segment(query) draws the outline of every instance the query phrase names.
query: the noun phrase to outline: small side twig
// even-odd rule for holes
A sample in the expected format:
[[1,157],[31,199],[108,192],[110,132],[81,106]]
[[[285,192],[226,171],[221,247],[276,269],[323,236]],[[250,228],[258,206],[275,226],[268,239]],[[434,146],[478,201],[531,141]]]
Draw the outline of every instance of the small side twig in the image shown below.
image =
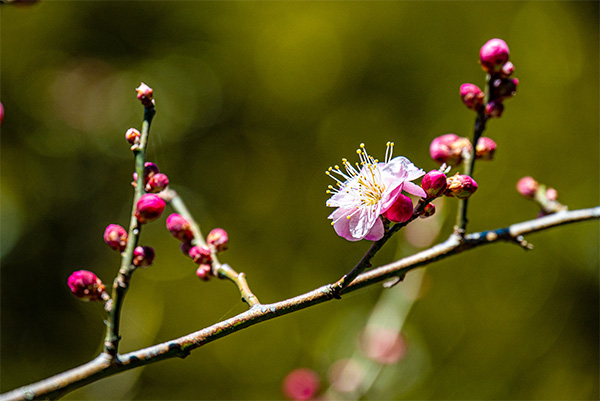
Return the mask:
[[[228,265],[220,263],[217,257],[216,252],[212,252],[213,270],[214,275],[222,279],[226,279],[234,283],[240,292],[242,300],[250,307],[260,304],[259,299],[251,292],[244,273],[238,273]],[[190,227],[194,237],[191,244],[196,245],[206,246],[206,242],[199,225],[194,218],[182,199],[175,190],[169,188],[161,192],[160,196],[168,203],[170,204],[173,209],[190,223]]]

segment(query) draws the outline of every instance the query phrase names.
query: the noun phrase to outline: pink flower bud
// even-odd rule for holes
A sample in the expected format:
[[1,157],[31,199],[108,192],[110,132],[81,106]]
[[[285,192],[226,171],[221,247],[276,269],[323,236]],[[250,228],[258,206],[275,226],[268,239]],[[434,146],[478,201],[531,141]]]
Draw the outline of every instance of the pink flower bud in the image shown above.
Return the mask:
[[397,223],[408,221],[412,217],[413,211],[413,207],[412,200],[407,196],[400,194],[393,204],[390,207],[383,215],[392,222]]
[[212,257],[211,252],[209,248],[205,246],[197,246],[192,247],[188,253],[189,257],[193,259],[196,264],[212,264]]
[[504,107],[501,101],[492,101],[485,105],[485,114],[490,118],[499,118],[502,114]]
[[[151,162],[145,162],[144,167],[144,186],[148,184],[149,179],[154,175],[159,173],[159,169],[157,165],[155,163]],[[137,174],[135,171],[133,174],[133,179],[132,186],[135,188],[137,185]]]
[[319,388],[319,379],[317,374],[312,370],[305,368],[300,368],[292,371],[286,376],[282,384],[282,391],[288,399],[296,401],[302,401],[314,399]]
[[512,62],[508,61],[502,67],[500,72],[501,76],[505,77],[506,78],[510,76],[514,73],[515,67]]
[[447,179],[447,189],[444,194],[445,195],[451,197],[456,197],[460,199],[467,199],[477,190],[478,186],[474,179],[471,176],[457,174]]
[[154,105],[153,94],[153,89],[151,88],[147,85],[143,83],[142,82],[138,88],[136,88],[137,96],[137,97],[146,108],[152,107]]
[[534,197],[538,189],[539,184],[536,180],[529,176],[521,178],[518,182],[516,186],[518,192],[523,196],[530,199]]
[[212,274],[212,269],[210,264],[200,264],[196,272],[197,277],[205,281],[209,280]]
[[220,228],[215,228],[209,232],[207,238],[207,242],[210,246],[214,247],[217,252],[220,252],[226,250],[228,246],[228,234],[224,229]]
[[1,125],[4,117],[4,108],[1,102],[0,103],[0,123]]
[[133,265],[140,267],[145,267],[150,266],[153,262],[155,256],[155,252],[153,248],[148,246],[139,246],[134,249],[133,258]]
[[[189,222],[183,217],[176,213],[172,213],[167,219],[166,224],[167,228],[172,235],[177,239],[184,243],[188,243],[192,240],[194,236],[191,230],[191,226]],[[189,254],[189,249],[183,252],[187,255]]]
[[132,145],[139,143],[139,141],[141,136],[140,132],[136,129],[135,128],[131,128],[126,131],[126,132],[125,136],[128,143]]
[[135,214],[139,223],[144,224],[155,220],[161,216],[164,210],[165,206],[165,202],[159,196],[152,194],[144,194],[138,201],[136,205],[136,209]]
[[419,216],[421,218],[425,218],[430,217],[435,214],[436,209],[434,204],[430,202],[425,206],[423,210]]
[[157,193],[162,191],[168,186],[169,182],[168,176],[162,173],[158,173],[153,175],[149,178],[145,188],[146,192],[153,193]]
[[504,64],[508,61],[509,55],[509,48],[505,41],[498,39],[491,39],[482,46],[480,50],[480,63],[485,72],[492,73],[498,72]]
[[115,224],[111,224],[106,227],[104,234],[104,240],[107,245],[114,250],[120,252],[124,251],[127,244],[128,237],[128,233],[122,226]]
[[476,148],[476,158],[484,160],[492,160],[497,146],[495,142],[491,138],[485,137],[480,137],[477,143]]
[[105,298],[105,287],[101,280],[92,272],[85,270],[80,270],[72,273],[69,277],[67,283],[72,293],[77,297],[84,301],[96,301]]
[[556,201],[558,196],[558,193],[556,189],[552,188],[548,188],[545,193],[546,198],[551,201]]
[[430,154],[433,160],[439,163],[440,165],[445,163],[450,166],[457,166],[463,161],[463,157],[468,153],[472,152],[472,145],[468,138],[460,137],[452,133],[450,133],[435,138],[431,143],[430,148]]
[[478,86],[470,83],[466,83],[460,86],[460,95],[463,102],[468,108],[476,111],[480,110],[483,106],[485,94]]
[[432,170],[423,176],[421,183],[421,186],[427,194],[428,198],[435,198],[443,195],[447,185],[447,178],[445,174],[438,170]]

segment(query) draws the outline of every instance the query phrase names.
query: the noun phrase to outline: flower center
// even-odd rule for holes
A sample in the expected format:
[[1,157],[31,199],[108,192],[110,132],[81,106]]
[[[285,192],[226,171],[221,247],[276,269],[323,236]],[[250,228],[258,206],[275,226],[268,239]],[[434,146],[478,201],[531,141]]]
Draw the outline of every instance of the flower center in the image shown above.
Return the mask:
[[[354,167],[347,159],[341,159],[345,172],[337,165],[329,168],[326,174],[335,180],[337,188],[329,184],[327,194],[338,193],[346,194],[350,199],[357,209],[365,207],[373,207],[379,203],[385,190],[378,160],[369,155],[363,143],[361,143],[357,153],[359,157],[360,163],[356,162]],[[385,163],[389,162],[392,158],[393,150],[393,142],[388,142],[386,146]],[[341,179],[331,174],[336,173]]]

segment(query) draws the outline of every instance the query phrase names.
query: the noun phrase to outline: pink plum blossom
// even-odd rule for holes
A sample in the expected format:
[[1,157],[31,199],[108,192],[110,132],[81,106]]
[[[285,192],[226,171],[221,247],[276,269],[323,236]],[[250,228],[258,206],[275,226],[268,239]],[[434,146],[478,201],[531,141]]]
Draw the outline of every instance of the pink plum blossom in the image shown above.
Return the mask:
[[[363,143],[357,151],[361,162],[353,165],[345,159],[342,160],[344,171],[338,166],[331,167],[326,173],[337,182],[337,189],[330,185],[327,192],[333,194],[325,205],[337,208],[328,218],[332,220],[332,224],[337,234],[350,241],[357,241],[363,239],[374,241],[381,239],[385,232],[383,223],[380,217],[389,209],[404,191],[417,196],[426,197],[425,191],[416,184],[410,182],[426,174],[423,170],[416,167],[408,158],[400,156],[392,159],[393,143],[387,143],[385,162],[380,162],[368,154]],[[338,175],[342,179],[335,177],[332,173]]]

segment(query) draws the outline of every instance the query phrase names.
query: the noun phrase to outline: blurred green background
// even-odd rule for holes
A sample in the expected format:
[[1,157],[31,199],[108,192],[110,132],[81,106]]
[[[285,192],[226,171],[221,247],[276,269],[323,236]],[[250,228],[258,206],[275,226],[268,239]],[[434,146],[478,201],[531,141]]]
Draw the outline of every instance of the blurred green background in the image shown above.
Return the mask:
[[[477,63],[480,45],[497,36],[507,41],[520,83],[517,96],[507,101],[503,118],[489,122],[486,134],[499,143],[495,161],[479,163],[475,170],[480,189],[470,203],[470,231],[498,228],[537,216],[536,206],[520,198],[514,189],[518,178],[528,174],[558,190],[560,200],[574,210],[599,204],[598,2],[277,2],[43,1],[30,7],[1,6],[1,101],[5,108],[1,147],[1,391],[7,391],[74,367],[98,355],[104,332],[102,306],[80,302],[70,294],[65,280],[73,270],[90,269],[110,284],[119,266],[119,256],[102,242],[103,229],[110,223],[127,224],[130,211],[132,156],[124,139],[126,129],[140,126],[142,111],[134,91],[141,80],[155,89],[157,112],[151,131],[149,158],[165,172],[204,228],[224,227],[230,233],[230,248],[220,259],[247,274],[251,287],[263,303],[279,301],[334,281],[353,266],[370,244],[348,242],[336,236],[329,223],[325,189],[332,182],[323,172],[344,157],[351,157],[361,141],[375,157],[383,158],[386,141],[395,141],[395,155],[404,155],[426,170],[436,167],[427,154],[432,138],[450,132],[470,137],[475,116],[458,98],[458,88],[464,81],[484,85],[484,75]],[[599,399],[598,223],[586,222],[532,235],[535,251],[527,253],[512,244],[499,244],[452,257],[427,268],[423,289],[404,325],[406,356],[398,364],[384,367],[381,378],[364,397],[372,399]],[[69,394],[69,399],[282,399],[281,381],[290,370],[303,366],[316,370],[326,388],[330,366],[354,353],[357,337],[383,290],[375,286],[322,305],[255,326],[194,351],[186,360],[169,360],[109,378]],[[158,251],[153,267],[136,273],[125,303],[121,350],[127,352],[184,335],[246,310],[233,284],[221,281],[202,282],[195,277],[195,268],[166,230],[163,218],[144,228],[141,241]],[[447,201],[433,220],[419,222],[385,247],[375,262],[381,265],[450,235],[457,204]]]

